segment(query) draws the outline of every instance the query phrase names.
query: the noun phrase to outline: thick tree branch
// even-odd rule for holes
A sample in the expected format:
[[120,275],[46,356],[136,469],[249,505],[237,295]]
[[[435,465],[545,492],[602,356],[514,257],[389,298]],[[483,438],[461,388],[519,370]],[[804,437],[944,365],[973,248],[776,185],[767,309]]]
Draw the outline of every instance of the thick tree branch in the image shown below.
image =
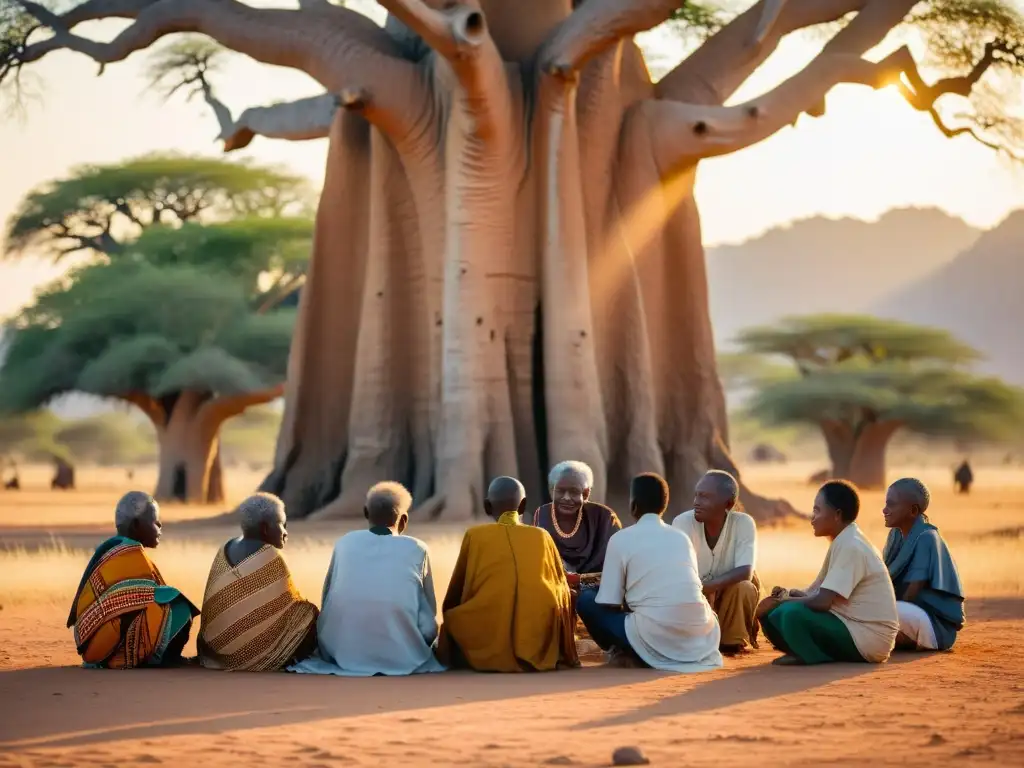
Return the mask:
[[207,99],[217,114],[221,130],[219,138],[224,141],[224,152],[230,152],[247,146],[256,135],[274,139],[297,141],[326,138],[340,102],[335,94],[324,94],[295,101],[245,109],[237,119],[232,119],[229,110],[218,111],[211,101]]
[[206,401],[200,408],[198,417],[201,422],[210,419],[215,420],[219,423],[242,413],[247,409],[254,406],[269,403],[284,395],[285,385],[281,384],[270,388],[241,394],[220,396]]
[[[209,36],[231,50],[243,53],[261,62],[298,69],[318,80],[329,90],[337,91],[351,84],[350,78],[384,86],[408,77],[411,66],[396,55],[397,49],[387,34],[371,20],[351,10],[329,4],[310,10],[256,8],[234,0],[106,0],[92,0],[60,17],[37,3],[19,0],[24,8],[54,32],[52,38],[29,44],[15,54],[18,61],[5,63],[12,69],[38,60],[56,50],[69,50],[87,55],[103,67],[146,47],[166,35],[179,32],[197,32]],[[108,43],[98,42],[74,34],[70,28],[82,21],[109,17],[135,18],[135,22]]]
[[[488,30],[486,20],[477,0],[472,0],[440,10],[429,7],[423,0],[379,0],[380,4],[396,18],[420,36],[434,51],[448,62],[462,88],[465,110],[474,122],[472,132],[484,140],[506,129],[511,117],[511,101],[504,62]],[[382,93],[365,83],[360,85],[371,98],[371,102],[378,103]]]
[[657,92],[660,98],[705,104],[723,104],[775,50],[783,37],[799,30],[839,20],[853,12],[857,16],[825,46],[822,53],[843,53],[861,56],[880,43],[891,30],[903,20],[918,0],[762,0],[733,20],[658,83]]
[[142,392],[131,392],[120,396],[120,399],[136,406],[143,411],[155,426],[160,427],[164,426],[167,421],[167,414],[158,400]]
[[[934,108],[936,100],[947,93],[968,97],[972,89],[995,61],[1001,46],[994,44],[987,47],[985,54],[968,75],[942,80],[930,87],[925,83],[908,48],[903,47],[876,63],[845,53],[822,53],[804,70],[763,96],[733,107],[708,106],[662,101],[649,105],[660,165],[665,173],[705,158],[735,152],[759,142],[796,121],[801,113],[823,114],[825,97],[832,88],[841,83],[866,85],[875,89],[895,84],[914,109],[929,112],[946,135],[958,135],[945,127]],[[969,128],[958,132],[974,134]]]
[[540,66],[543,72],[572,78],[590,60],[625,38],[652,28],[667,20],[683,4],[678,0],[588,0],[559,25],[545,44],[540,57]]

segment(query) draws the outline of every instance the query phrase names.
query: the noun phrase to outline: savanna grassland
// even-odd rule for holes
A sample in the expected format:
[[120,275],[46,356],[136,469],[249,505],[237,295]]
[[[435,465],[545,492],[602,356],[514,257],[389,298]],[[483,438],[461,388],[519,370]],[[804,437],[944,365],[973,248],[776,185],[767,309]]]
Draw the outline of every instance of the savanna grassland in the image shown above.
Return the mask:
[[[684,676],[592,666],[558,674],[501,676],[452,673],[427,678],[362,680],[283,675],[229,675],[198,670],[99,672],[81,670],[65,620],[70,601],[92,547],[112,532],[112,506],[121,492],[153,483],[152,469],[139,468],[130,481],[123,470],[80,468],[77,492],[50,492],[46,467],[22,470],[22,491],[0,492],[0,701],[0,765],[156,764],[353,765],[608,765],[613,748],[635,743],[658,765],[821,764],[838,763],[896,765],[974,761],[1010,764],[1024,760],[1024,470],[976,466],[977,484],[970,496],[954,496],[947,466],[916,469],[934,490],[931,517],[949,542],[966,587],[968,623],[952,654],[897,655],[885,666],[849,665],[799,669],[770,667],[774,653],[762,639],[761,649],[711,674]],[[224,508],[166,506],[163,543],[153,556],[168,581],[199,603],[215,548],[236,532]],[[800,521],[761,532],[758,570],[765,585],[806,586],[815,576],[826,546]],[[317,603],[334,539],[348,528],[344,524],[295,522],[286,553],[298,587]],[[747,479],[760,493],[786,498],[808,512],[814,489],[805,483],[814,465],[796,464],[749,469]],[[439,600],[443,595],[462,535],[458,526],[414,523],[410,532],[431,545]],[[884,543],[880,493],[866,493],[860,524],[879,547]],[[229,490],[255,487],[259,475],[235,468]],[[913,467],[894,466],[889,476],[916,472]]]

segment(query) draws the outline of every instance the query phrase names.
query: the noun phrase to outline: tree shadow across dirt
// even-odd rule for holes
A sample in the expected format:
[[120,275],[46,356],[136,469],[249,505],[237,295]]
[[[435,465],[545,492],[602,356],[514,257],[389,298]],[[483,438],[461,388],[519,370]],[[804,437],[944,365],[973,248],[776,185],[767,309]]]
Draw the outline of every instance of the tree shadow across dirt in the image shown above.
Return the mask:
[[460,672],[397,678],[346,678],[278,673],[227,673],[196,669],[111,671],[64,667],[0,671],[0,700],[5,701],[5,715],[0,721],[0,753],[36,747],[78,746],[131,739],[206,734],[387,713],[391,715],[423,709],[546,695],[578,696],[583,691],[649,682],[666,676],[661,673],[590,667],[575,671],[514,675],[494,675]]
[[[756,664],[693,686],[680,693],[611,717],[580,723],[572,730],[587,730],[638,724],[657,718],[700,713],[756,701],[790,695],[885,669],[874,664],[829,664],[806,667],[776,667],[765,664]],[[897,654],[890,659],[889,665],[900,665],[925,656],[909,654]]]

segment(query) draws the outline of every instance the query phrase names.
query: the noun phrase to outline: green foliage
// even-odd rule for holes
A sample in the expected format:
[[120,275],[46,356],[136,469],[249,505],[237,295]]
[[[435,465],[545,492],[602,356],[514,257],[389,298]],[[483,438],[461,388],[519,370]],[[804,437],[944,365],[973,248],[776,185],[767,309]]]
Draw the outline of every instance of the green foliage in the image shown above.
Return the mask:
[[205,224],[189,222],[179,227],[162,226],[150,228],[126,248],[124,257],[162,267],[188,265],[229,274],[242,281],[257,304],[272,300],[298,283],[305,274],[311,250],[314,225],[313,219],[298,217],[248,217],[220,223]]
[[756,380],[756,391],[748,405],[749,415],[773,425],[842,421],[854,428],[863,423],[889,421],[920,434],[968,439],[1003,440],[1024,425],[1024,392],[995,379],[978,377],[963,367],[978,358],[975,351],[941,330],[861,316],[821,315],[786,319],[777,328],[757,328],[743,332],[739,339],[747,354],[789,357],[800,375]]
[[964,371],[930,366],[918,367],[905,363],[886,362],[879,365],[843,364],[803,377],[769,383],[761,387],[749,404],[750,413],[769,424],[819,423],[831,419],[856,424],[868,417],[873,421],[897,422],[908,430],[919,434],[971,440],[1004,440],[1015,435],[1024,424],[1024,392],[995,379],[978,377]]
[[777,363],[759,354],[743,353],[722,353],[717,356],[717,367],[720,378],[726,391],[734,391],[748,388],[770,380],[793,377],[792,367]]
[[802,372],[854,360],[864,360],[876,363],[888,361],[926,362],[960,365],[975,361],[979,356],[975,350],[957,340],[946,331],[868,316],[827,314],[786,318],[778,326],[747,329],[736,339],[747,354],[783,356],[793,361]]
[[242,217],[277,217],[289,212],[302,212],[308,200],[307,184],[302,178],[277,170],[211,158],[170,155],[150,155],[118,164],[75,168],[70,177],[43,185],[29,193],[7,223],[5,255],[18,256],[36,250],[57,258],[84,250],[109,255],[118,253],[148,227],[163,225],[173,228],[189,221],[221,222]]
[[255,314],[242,282],[222,274],[185,265],[159,267],[150,264],[120,261],[83,267],[38,294],[36,300],[9,323],[10,342],[0,377],[0,410],[21,412],[39,407],[60,394],[74,390],[109,397],[141,393],[157,397],[190,388],[219,395],[233,395],[274,386],[284,378],[294,312],[280,310],[263,315]]
[[54,441],[65,449],[75,462],[96,464],[104,466],[131,465],[154,460],[156,456],[156,445],[147,426],[127,414],[116,413],[63,422],[54,433]]
[[722,7],[723,3],[709,2],[685,2],[671,15],[669,23],[682,33],[684,37],[693,38],[699,41],[708,39],[720,30],[732,15]]

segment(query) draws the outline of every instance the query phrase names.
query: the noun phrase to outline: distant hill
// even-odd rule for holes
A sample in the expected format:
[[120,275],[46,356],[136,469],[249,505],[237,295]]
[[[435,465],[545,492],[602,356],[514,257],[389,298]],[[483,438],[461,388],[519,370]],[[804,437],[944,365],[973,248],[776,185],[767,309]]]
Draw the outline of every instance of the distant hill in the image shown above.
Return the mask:
[[878,315],[946,328],[980,350],[988,359],[979,367],[1015,383],[1024,384],[1024,344],[1021,340],[1021,330],[1024,326],[1024,304],[1020,298],[1024,286],[1024,211],[1017,211],[941,269],[878,300],[872,309]]
[[712,323],[716,342],[723,350],[742,328],[774,322],[787,315],[827,312],[867,312],[883,297],[921,279],[952,261],[956,255],[976,242],[981,233],[958,218],[937,209],[893,209],[874,222],[817,217],[796,222],[741,244],[709,248],[707,258]]

